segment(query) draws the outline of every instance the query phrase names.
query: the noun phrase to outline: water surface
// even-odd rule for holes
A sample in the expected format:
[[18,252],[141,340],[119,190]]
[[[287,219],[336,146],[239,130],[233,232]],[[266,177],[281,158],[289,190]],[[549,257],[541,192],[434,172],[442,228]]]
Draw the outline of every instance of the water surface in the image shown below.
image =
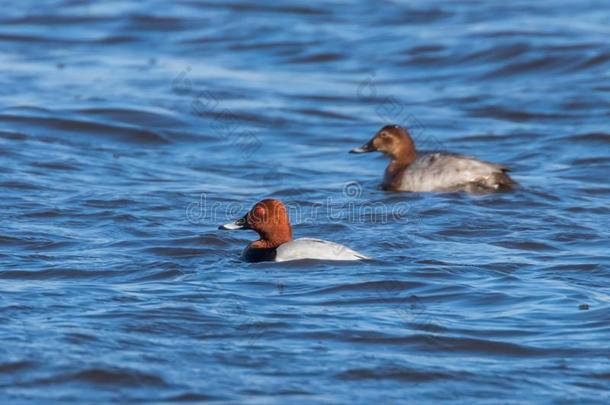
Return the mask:
[[[243,1],[93,1],[55,0],[5,3],[0,21],[0,262],[0,397],[3,402],[213,401],[236,403],[367,403],[377,399],[388,403],[479,400],[483,402],[607,402],[610,398],[609,210],[610,130],[610,7],[605,1],[413,2],[388,1],[267,3]],[[491,195],[386,193],[378,188],[386,161],[382,156],[347,155],[387,122],[409,126],[420,149],[447,149],[510,165],[521,187],[513,193]],[[250,232],[219,232],[216,226],[244,213],[255,201],[267,197],[279,198],[291,206],[295,235],[324,238],[343,243],[376,259],[366,263],[297,262],[248,264],[239,261],[240,250],[256,236]]]

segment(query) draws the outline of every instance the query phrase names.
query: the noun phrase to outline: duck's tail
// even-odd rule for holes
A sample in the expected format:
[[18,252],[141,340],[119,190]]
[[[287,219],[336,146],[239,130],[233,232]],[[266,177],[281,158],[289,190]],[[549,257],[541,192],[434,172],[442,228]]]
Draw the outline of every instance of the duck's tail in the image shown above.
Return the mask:
[[509,170],[500,170],[469,184],[465,187],[466,191],[476,194],[486,194],[496,192],[504,192],[512,190],[512,189],[519,184],[515,181],[506,173]]
[[517,182],[512,179],[507,173],[508,170],[504,169],[504,170],[495,173],[487,179],[486,186],[496,191],[508,191],[512,189],[517,186]]

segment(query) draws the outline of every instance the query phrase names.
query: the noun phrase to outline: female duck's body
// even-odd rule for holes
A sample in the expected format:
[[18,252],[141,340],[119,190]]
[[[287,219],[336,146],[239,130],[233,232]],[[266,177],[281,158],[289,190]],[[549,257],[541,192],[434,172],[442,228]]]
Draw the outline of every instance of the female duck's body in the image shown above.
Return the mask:
[[493,191],[507,188],[515,183],[505,173],[509,170],[504,166],[483,161],[470,157],[446,153],[432,153],[419,156],[409,165],[399,172],[387,171],[382,187],[389,190],[419,192],[450,191],[464,190],[472,192],[481,191]]
[[393,191],[430,192],[440,192],[464,190],[471,192],[489,192],[506,190],[517,184],[505,173],[510,170],[502,165],[479,160],[472,157],[449,153],[433,153],[421,155],[417,155],[414,143],[408,132],[403,128],[396,125],[390,125],[384,127],[366,144],[359,148],[352,149],[350,153],[361,153],[379,151],[387,155],[392,159],[385,172],[382,188]]

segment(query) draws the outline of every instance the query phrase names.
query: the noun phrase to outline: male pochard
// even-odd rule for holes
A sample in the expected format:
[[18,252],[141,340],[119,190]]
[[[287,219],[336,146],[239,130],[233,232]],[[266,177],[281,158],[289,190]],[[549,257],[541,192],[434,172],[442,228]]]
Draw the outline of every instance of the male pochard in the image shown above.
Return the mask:
[[339,260],[346,261],[367,259],[367,257],[339,244],[322,240],[308,238],[292,239],[292,232],[286,208],[282,202],[274,199],[265,199],[255,204],[253,208],[242,218],[234,222],[219,226],[219,229],[229,230],[244,229],[250,229],[259,233],[260,239],[250,243],[243,252],[242,256],[244,260],[250,262],[273,261],[279,262],[284,261],[306,259],[331,260]]
[[397,125],[388,125],[380,129],[370,141],[361,147],[352,149],[349,153],[363,153],[377,151],[381,152],[390,157],[391,161],[386,169],[382,186],[384,190],[396,191],[429,192],[437,191],[443,192],[464,190],[470,192],[483,192],[504,191],[509,189],[516,184],[506,173],[510,170],[502,165],[479,160],[472,157],[449,153],[439,153],[417,154],[414,142],[407,130]]

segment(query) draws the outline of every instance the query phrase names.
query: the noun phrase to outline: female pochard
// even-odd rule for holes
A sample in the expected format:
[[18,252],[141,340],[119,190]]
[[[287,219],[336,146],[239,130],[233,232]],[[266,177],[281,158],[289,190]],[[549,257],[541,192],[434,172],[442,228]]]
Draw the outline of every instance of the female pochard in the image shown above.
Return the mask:
[[485,192],[504,191],[509,189],[516,184],[506,173],[510,170],[502,165],[479,160],[472,157],[449,153],[440,153],[418,154],[413,141],[407,130],[397,125],[388,125],[379,130],[371,140],[361,147],[352,149],[350,153],[361,153],[379,151],[390,157],[391,161],[386,169],[382,185],[382,189],[394,191],[429,192],[437,191],[442,192],[462,190],[472,192]]

